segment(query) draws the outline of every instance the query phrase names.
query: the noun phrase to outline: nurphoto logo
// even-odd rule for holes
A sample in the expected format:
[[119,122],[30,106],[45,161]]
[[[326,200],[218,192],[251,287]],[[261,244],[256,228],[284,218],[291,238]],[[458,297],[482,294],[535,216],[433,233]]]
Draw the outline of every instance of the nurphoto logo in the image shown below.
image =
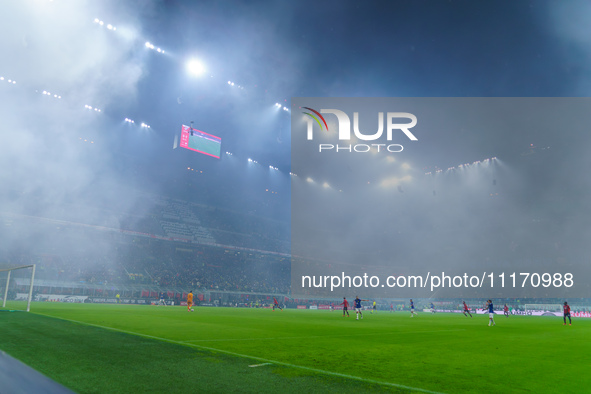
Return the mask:
[[[338,125],[338,141],[351,141],[351,122],[349,117],[345,112],[335,109],[321,109],[318,111],[309,107],[301,107],[310,112],[302,112],[307,115],[307,140],[314,140],[314,124],[318,125],[321,131],[329,131],[328,124],[325,118],[322,114],[331,114],[337,117]],[[417,117],[411,113],[401,112],[387,112],[386,119],[386,139],[389,143],[393,139],[394,131],[401,131],[410,141],[418,141],[416,137],[409,129],[413,128],[417,123]],[[374,147],[379,152],[384,150],[393,153],[403,152],[404,147],[400,144],[391,144],[381,143],[340,145],[336,144],[321,143],[319,146],[319,152],[328,151],[340,152],[342,151],[363,153],[368,152]],[[378,112],[378,130],[372,134],[366,134],[359,130],[359,112],[353,112],[353,131],[354,135],[358,140],[367,141],[376,141],[383,137],[384,130],[384,112]],[[409,119],[410,123],[395,123],[395,119]]]

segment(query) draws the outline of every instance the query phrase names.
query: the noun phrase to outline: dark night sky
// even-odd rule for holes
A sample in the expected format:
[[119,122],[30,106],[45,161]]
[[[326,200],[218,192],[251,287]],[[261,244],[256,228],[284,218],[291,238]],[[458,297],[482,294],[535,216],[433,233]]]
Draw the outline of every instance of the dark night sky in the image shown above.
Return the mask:
[[[271,120],[264,117],[264,110],[275,102],[296,97],[393,97],[527,97],[584,96],[587,76],[585,61],[588,56],[586,43],[581,41],[572,27],[564,28],[561,24],[573,24],[572,18],[564,17],[585,8],[572,3],[562,6],[552,2],[478,3],[467,1],[433,2],[423,1],[369,2],[326,1],[322,2],[166,2],[157,4],[143,19],[145,35],[174,51],[176,58],[171,60],[152,57],[147,63],[148,75],[139,81],[139,89],[146,94],[137,101],[139,112],[153,106],[159,109],[154,114],[167,130],[186,119],[196,120],[223,136],[227,149],[245,155],[252,155],[283,168],[288,168],[289,134],[287,119]],[[247,87],[241,95],[228,94],[227,87],[220,84],[189,80],[182,70],[182,58],[193,52],[204,58],[216,80],[233,80]],[[176,104],[179,96],[184,104]]]
[[[139,1],[90,3],[65,1],[3,2],[0,44],[9,55],[4,58],[0,74],[19,81],[19,87],[0,90],[5,113],[1,138],[6,140],[4,158],[7,162],[35,159],[35,152],[17,144],[22,151],[9,148],[15,136],[8,132],[13,123],[25,128],[42,125],[50,129],[53,123],[96,140],[105,151],[95,152],[106,171],[111,164],[119,172],[127,168],[137,187],[159,192],[170,189],[167,180],[184,183],[183,168],[205,168],[209,185],[224,178],[233,183],[245,177],[224,158],[218,161],[189,152],[170,149],[181,125],[194,120],[196,127],[222,137],[224,151],[233,152],[235,162],[252,156],[262,164],[278,166],[284,176],[289,172],[291,152],[289,114],[273,109],[275,101],[288,106],[292,97],[564,97],[588,95],[590,42],[585,32],[586,18],[591,12],[588,3],[539,1],[490,3],[466,1],[280,1],[163,1],[147,2]],[[525,143],[518,146],[497,146],[491,154],[510,160],[529,146]],[[185,62],[192,57],[200,59],[208,71],[202,77],[192,77],[185,71]],[[428,160],[416,164],[424,167],[445,166],[481,157],[456,157],[454,151],[438,163]],[[48,107],[38,93],[45,89],[63,93],[65,105]],[[104,109],[99,119],[74,110],[87,103]],[[120,123],[125,116],[152,125],[149,132]],[[95,17],[119,27],[116,33],[92,22]],[[147,40],[167,51],[164,56],[144,47]],[[534,144],[549,145],[549,137],[541,134]],[[234,81],[244,89],[229,86],[226,81]],[[24,116],[12,109],[17,103]],[[63,155],[63,167],[71,167]]]

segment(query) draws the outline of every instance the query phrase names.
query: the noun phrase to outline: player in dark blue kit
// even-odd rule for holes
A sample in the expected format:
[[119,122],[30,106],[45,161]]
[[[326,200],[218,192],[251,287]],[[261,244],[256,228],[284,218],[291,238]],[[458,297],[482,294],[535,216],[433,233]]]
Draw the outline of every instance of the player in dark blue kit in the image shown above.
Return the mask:
[[158,305],[162,305],[166,306],[165,300],[165,296],[164,292],[161,292],[160,295],[160,297]]
[[414,303],[412,299],[410,299],[411,316],[412,317],[414,317],[416,314],[417,316],[419,315],[415,312]]
[[433,303],[431,301],[430,306],[430,310],[433,315],[435,312],[435,307]]
[[362,307],[361,304],[362,301],[369,301],[367,300],[361,300],[357,295],[354,301],[354,305],[356,312],[357,316],[356,320],[359,320],[360,315],[362,320],[362,318],[363,318],[361,310]]
[[489,317],[489,322],[488,326],[495,326],[494,316],[494,312],[492,300],[488,300],[486,305],[484,309],[488,309]]

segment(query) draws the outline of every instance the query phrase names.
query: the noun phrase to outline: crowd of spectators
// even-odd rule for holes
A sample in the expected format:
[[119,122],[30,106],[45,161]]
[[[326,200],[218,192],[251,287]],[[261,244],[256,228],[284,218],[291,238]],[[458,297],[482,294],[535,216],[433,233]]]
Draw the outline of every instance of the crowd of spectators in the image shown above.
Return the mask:
[[165,288],[186,288],[212,290],[276,293],[286,294],[289,290],[290,270],[290,258],[269,254],[206,246],[184,245],[162,241],[146,240],[137,240],[133,248],[127,251],[128,255],[124,260],[130,281],[149,283]]
[[291,267],[289,258],[277,255],[211,246],[202,246],[162,240],[129,236],[120,236],[118,242],[110,243],[110,249],[103,254],[80,251],[65,251],[49,253],[21,252],[3,256],[5,261],[12,261],[11,266],[36,264],[36,280],[47,280],[64,285],[68,283],[107,286],[144,285],[148,288],[168,289],[179,292],[191,290],[214,291],[228,291],[285,294],[289,292]]
[[[0,250],[0,262],[11,266],[37,264],[36,278],[59,283],[69,282],[90,285],[146,285],[152,287],[178,289],[288,293],[290,284],[290,260],[289,223],[254,214],[249,211],[241,212],[160,196],[146,195],[139,204],[136,212],[115,206],[94,206],[92,215],[77,217],[65,210],[54,218],[21,218],[10,221],[15,234],[19,232],[22,245],[8,243],[9,248]],[[197,229],[202,233],[186,239],[172,239],[162,224]]]
[[[225,291],[272,294],[289,294],[291,273],[289,223],[257,215],[249,211],[239,212],[207,205],[161,197],[146,197],[132,214],[123,207],[96,207],[95,211],[84,213],[88,219],[84,224],[71,211],[57,212],[55,218],[13,219],[10,223],[11,233],[23,239],[22,246],[0,250],[0,261],[12,266],[37,264],[37,278],[64,283],[69,282],[103,286],[142,285],[175,291]],[[511,244],[512,257],[495,264],[509,267],[519,260],[519,265],[550,267],[567,264],[561,253],[542,252],[547,256],[523,257],[518,246]],[[185,242],[168,239],[162,224],[163,222],[185,224],[205,230],[213,242],[200,242],[198,236]],[[494,304],[499,307],[505,304],[516,310],[523,310],[525,303],[559,304],[565,301],[551,298],[531,300],[497,299]],[[561,252],[563,247],[557,242],[550,249]],[[384,274],[391,274],[385,266]],[[473,300],[474,306],[482,300]],[[321,262],[331,268],[331,263]]]

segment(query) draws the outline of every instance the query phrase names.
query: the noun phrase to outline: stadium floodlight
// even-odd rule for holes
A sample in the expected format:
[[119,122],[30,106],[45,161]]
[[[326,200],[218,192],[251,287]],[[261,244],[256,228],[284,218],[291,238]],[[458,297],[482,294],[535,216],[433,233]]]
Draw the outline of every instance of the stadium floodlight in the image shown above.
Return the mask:
[[[165,51],[159,47],[157,47],[153,44],[148,41],[146,43],[145,41],[145,46],[150,49],[154,50],[160,53],[165,53]],[[114,27],[113,30],[116,30]]]
[[3,82],[4,78],[5,77],[0,77],[0,81],[1,79]]
[[95,18],[94,21],[94,23],[98,23],[101,21],[97,18]]
[[186,65],[187,71],[191,74],[195,76],[199,76],[203,74],[206,70],[204,66],[200,61],[195,59],[192,59],[188,61]]

